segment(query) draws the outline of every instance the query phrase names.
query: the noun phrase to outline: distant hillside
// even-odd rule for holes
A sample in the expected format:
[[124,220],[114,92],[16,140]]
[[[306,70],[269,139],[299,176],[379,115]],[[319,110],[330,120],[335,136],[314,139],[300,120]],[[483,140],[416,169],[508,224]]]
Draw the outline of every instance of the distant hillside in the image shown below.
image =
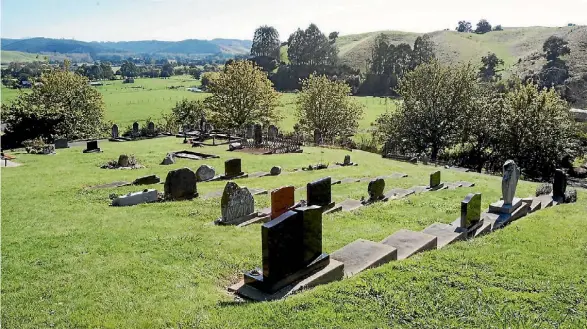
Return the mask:
[[[439,31],[430,33],[436,46],[436,55],[441,62],[450,63],[465,62],[480,63],[480,58],[490,52],[494,52],[497,56],[505,61],[505,68],[507,73],[515,73],[521,70],[518,66],[518,61],[531,58],[542,52],[542,45],[547,38],[553,35],[558,35],[568,40],[572,52],[568,59],[571,70],[582,70],[587,65],[585,48],[579,46],[587,44],[587,26],[577,26],[560,28],[542,27],[505,28],[504,31],[495,31],[484,34],[464,33],[459,33],[455,31]],[[361,34],[340,36],[337,40],[341,62],[365,71],[367,61],[370,57],[370,51],[376,36],[382,33],[387,34],[394,43],[408,43],[412,45],[419,34],[415,33],[391,31],[380,31]]]
[[0,55],[1,59],[1,64],[7,64],[11,62],[25,62],[42,61],[44,60],[43,55],[14,51],[6,51],[2,50]]
[[2,39],[1,44],[2,50],[36,53],[79,54],[86,54],[93,58],[102,54],[124,54],[125,56],[142,55],[172,54],[183,55],[236,54],[245,54],[249,52],[252,42],[248,40],[220,39],[208,40],[202,40],[192,39],[174,42],[168,41],[155,41],[157,40],[143,41],[113,42],[87,42],[68,39],[34,38],[27,39]]

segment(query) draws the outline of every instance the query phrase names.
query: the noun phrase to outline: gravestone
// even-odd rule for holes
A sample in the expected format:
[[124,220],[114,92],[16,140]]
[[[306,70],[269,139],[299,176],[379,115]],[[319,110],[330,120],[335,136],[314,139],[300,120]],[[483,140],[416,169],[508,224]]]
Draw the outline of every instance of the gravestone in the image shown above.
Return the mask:
[[315,129],[314,132],[314,142],[316,145],[320,145],[322,142],[322,135],[320,130],[319,129]]
[[196,175],[190,168],[181,168],[170,171],[167,175],[164,186],[164,198],[167,200],[172,200],[176,201],[181,200],[189,200],[198,196],[196,182]]
[[99,152],[101,151],[99,147],[98,146],[98,141],[88,141],[87,144],[86,149],[82,152],[85,153],[90,153]]
[[138,122],[134,122],[133,125],[133,135],[135,136],[139,134],[139,126]]
[[278,128],[274,125],[270,125],[268,129],[268,136],[269,140],[274,141],[278,134]]
[[146,185],[155,184],[160,182],[160,177],[156,175],[150,175],[146,176],[140,177],[134,180],[132,184],[135,185]]
[[273,166],[275,167],[272,167],[270,171],[270,175],[274,176],[279,175],[280,175],[282,170],[281,167],[277,166]]
[[196,179],[198,182],[202,182],[210,180],[215,177],[216,174],[214,168],[208,165],[202,165],[197,169],[196,174]]
[[424,165],[428,165],[429,161],[430,161],[429,157],[425,154],[423,154],[420,159],[421,159],[421,160]]
[[130,193],[129,194],[117,197],[112,200],[112,206],[131,206],[139,204],[146,203],[154,202],[158,200],[158,194],[157,190],[151,189],[146,189],[140,192]]
[[155,126],[153,122],[149,122],[148,124],[147,131],[148,129],[148,134],[153,135],[155,132]]
[[112,127],[112,138],[115,139],[119,137],[119,129],[117,125],[115,123]]
[[246,134],[246,138],[249,139],[250,139],[254,138],[255,126],[254,124],[251,124],[247,126]]
[[290,209],[295,203],[295,186],[286,186],[273,190],[271,193],[271,220],[276,218]]
[[514,199],[517,185],[521,172],[520,170],[513,160],[507,160],[503,166],[502,192],[504,204],[507,205],[511,205]]
[[308,206],[318,206],[323,208],[331,208],[334,204],[331,200],[331,177],[327,177],[307,184],[307,202]]
[[322,213],[319,207],[301,207],[286,212],[277,218],[262,225],[262,270],[254,270],[244,274],[244,283],[266,293],[273,293],[284,287],[299,281],[327,266],[330,261],[329,255],[322,252]]
[[235,182],[228,182],[224,189],[221,200],[221,215],[223,216],[216,221],[217,224],[228,225],[237,225],[250,219],[254,214],[254,200],[252,195],[246,187],[239,187]]
[[214,128],[210,123],[206,123],[205,126],[205,132],[209,133],[210,132],[214,130]]
[[345,155],[343,163],[343,165],[347,166],[353,164],[351,163],[351,159],[350,155]]
[[441,183],[441,175],[440,171],[437,171],[431,174],[430,175],[430,179],[429,188],[433,189],[439,187]]
[[206,127],[206,125],[207,121],[206,121],[205,117],[202,117],[200,121],[199,128],[200,131],[205,131]]
[[68,144],[68,140],[66,138],[62,138],[60,139],[56,139],[55,142],[55,148],[58,149],[69,148]]
[[262,127],[260,124],[255,124],[254,129],[254,143],[257,145],[262,144],[263,140],[263,136]]
[[119,167],[129,167],[129,159],[128,155],[124,154],[120,154],[117,163]]
[[43,146],[42,153],[43,154],[47,155],[51,154],[55,154],[55,146],[51,144],[46,144],[48,145]]
[[481,219],[481,193],[469,193],[466,197],[461,203],[461,212],[460,223],[459,227],[468,229],[472,228],[476,226],[480,223]]
[[163,160],[161,164],[162,165],[170,165],[175,163],[175,155],[172,153],[168,153],[164,159]]
[[384,199],[385,180],[381,178],[376,178],[378,179],[371,180],[368,186],[368,189],[369,199],[367,202],[369,203],[377,201]]
[[554,179],[552,191],[553,195],[553,199],[559,203],[564,201],[565,194],[567,185],[567,177],[563,170],[559,169],[557,169],[554,175]]
[[241,159],[237,158],[233,158],[225,161],[225,178],[229,178],[239,176],[244,174],[241,169]]

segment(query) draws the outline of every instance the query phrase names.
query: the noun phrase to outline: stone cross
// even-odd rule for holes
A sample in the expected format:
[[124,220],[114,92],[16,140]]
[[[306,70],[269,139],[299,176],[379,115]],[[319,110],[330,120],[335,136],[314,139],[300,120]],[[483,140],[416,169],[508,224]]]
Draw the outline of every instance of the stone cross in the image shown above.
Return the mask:
[[119,137],[119,129],[117,125],[115,123],[112,127],[112,138],[115,139]]
[[295,186],[286,186],[273,190],[271,193],[271,220],[276,218],[290,209],[295,203]]
[[567,184],[567,177],[564,171],[560,169],[556,169],[554,176],[553,189],[553,199],[558,202],[561,202],[561,200],[564,200]]
[[241,169],[241,159],[237,158],[233,158],[225,161],[225,175],[227,178],[232,177],[239,176],[244,174]]
[[432,188],[437,187],[441,182],[441,175],[440,171],[437,171],[431,174],[430,175],[430,186],[428,187]]
[[513,160],[507,160],[503,166],[502,192],[504,205],[511,205],[513,201],[515,194],[518,180],[521,174],[520,170]]
[[461,203],[461,208],[460,227],[465,228],[469,228],[473,226],[478,223],[481,219],[481,193],[469,193],[466,197]]
[[221,210],[222,218],[218,221],[223,224],[233,224],[237,225],[249,218],[247,217],[254,213],[254,199],[248,188],[244,187],[240,188],[235,182],[228,182],[224,189],[221,200]]
[[310,206],[315,206],[325,207],[331,205],[331,177],[327,177],[307,184],[307,204]]
[[301,207],[286,212],[277,218],[262,225],[261,229],[262,243],[262,271],[258,270],[244,273],[244,283],[265,292],[272,293],[305,277],[323,268],[329,264],[329,255],[322,253],[322,213],[320,207]]
[[197,196],[196,175],[190,168],[181,168],[170,171],[167,175],[164,186],[164,198],[167,200],[190,200]]

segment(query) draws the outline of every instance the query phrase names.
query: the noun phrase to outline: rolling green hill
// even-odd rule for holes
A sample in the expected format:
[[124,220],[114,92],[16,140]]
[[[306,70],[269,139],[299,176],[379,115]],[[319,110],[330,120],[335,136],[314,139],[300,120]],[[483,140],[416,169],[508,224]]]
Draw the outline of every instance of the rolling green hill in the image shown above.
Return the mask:
[[35,54],[31,53],[27,53],[18,51],[6,51],[2,50],[0,55],[2,64],[7,64],[11,62],[31,62],[40,60],[44,60],[42,55]]

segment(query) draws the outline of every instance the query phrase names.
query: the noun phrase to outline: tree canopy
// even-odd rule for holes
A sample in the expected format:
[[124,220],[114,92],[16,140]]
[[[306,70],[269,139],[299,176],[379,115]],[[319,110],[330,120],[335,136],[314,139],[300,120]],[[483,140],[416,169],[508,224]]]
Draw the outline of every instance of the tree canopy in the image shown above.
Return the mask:
[[497,67],[504,65],[504,61],[498,58],[495,53],[490,53],[487,55],[482,57],[482,66],[479,70],[479,77],[482,81],[487,82],[493,81],[501,79],[501,74],[498,73],[504,70]]
[[299,29],[288,37],[288,57],[292,65],[332,65],[337,62],[338,50],[334,44],[335,41],[338,34],[331,34],[331,40],[314,24],[310,24],[306,30]]
[[279,37],[279,33],[275,28],[271,26],[263,25],[255,30],[253,41],[251,49],[251,55],[255,57],[259,56],[275,58],[279,57],[280,42]]
[[461,21],[459,21],[456,30],[458,32],[465,32],[467,33],[472,32],[472,23],[464,20]]
[[485,19],[481,19],[477,24],[477,29],[476,27],[475,33],[482,34],[487,33],[492,31],[492,25]]

